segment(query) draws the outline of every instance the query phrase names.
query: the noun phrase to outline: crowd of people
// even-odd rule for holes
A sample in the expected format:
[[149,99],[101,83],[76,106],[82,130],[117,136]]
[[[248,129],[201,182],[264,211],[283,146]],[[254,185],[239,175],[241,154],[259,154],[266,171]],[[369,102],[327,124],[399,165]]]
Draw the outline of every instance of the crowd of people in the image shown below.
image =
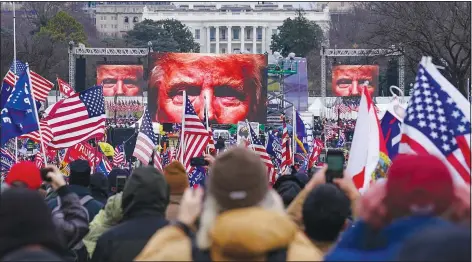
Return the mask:
[[471,247],[470,236],[470,187],[455,184],[447,167],[436,157],[429,155],[399,155],[393,160],[386,179],[376,181],[362,196],[348,175],[332,180],[326,178],[327,165],[307,171],[299,171],[292,167],[292,172],[281,176],[273,186],[269,186],[265,165],[255,153],[244,147],[233,147],[216,156],[206,155],[208,174],[200,187],[190,188],[186,170],[180,162],[174,160],[160,171],[151,166],[138,167],[131,171],[115,168],[107,175],[92,172],[87,160],[76,160],[70,164],[70,174],[67,179],[52,165],[40,170],[31,162],[18,162],[11,167],[2,186],[0,212],[0,261],[240,261],[465,261],[470,261]]

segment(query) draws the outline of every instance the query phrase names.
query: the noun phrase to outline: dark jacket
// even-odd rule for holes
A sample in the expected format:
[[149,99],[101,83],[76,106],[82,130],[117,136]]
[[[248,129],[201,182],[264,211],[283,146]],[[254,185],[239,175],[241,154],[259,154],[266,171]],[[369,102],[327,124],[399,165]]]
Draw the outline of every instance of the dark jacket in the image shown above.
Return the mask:
[[61,215],[58,214],[60,213],[52,214],[52,219],[54,224],[58,230],[63,236],[67,244],[68,248],[71,248],[81,241],[89,231],[89,222],[86,213],[81,206],[80,201],[78,196],[69,189],[70,186],[63,186],[56,191],[61,200],[61,207],[60,211]]
[[392,261],[397,259],[398,254],[406,240],[413,236],[422,230],[432,226],[444,226],[450,224],[450,222],[434,217],[424,216],[413,216],[405,218],[398,219],[382,229],[374,231],[370,226],[363,221],[358,221],[351,227],[343,233],[340,240],[332,250],[325,256],[325,261]]
[[109,194],[108,193],[109,189],[108,182],[108,178],[102,173],[99,172],[92,175],[90,181],[90,189],[92,197],[96,200],[100,202],[104,205],[106,205]]
[[[104,206],[103,204],[96,200],[92,200],[85,204],[85,208],[86,208],[89,214],[88,222],[89,221],[90,223],[93,219]],[[74,185],[69,185],[69,190],[78,195],[79,199],[82,198],[87,195],[91,195],[90,190],[87,188],[82,186]],[[53,210],[57,205],[57,197],[52,199],[48,201],[48,205],[51,210]]]
[[288,206],[302,190],[303,189],[305,185],[298,176],[298,174],[296,175],[291,174],[289,175],[283,175],[279,177],[273,187],[276,192],[280,195],[284,203],[285,207],[289,207]]
[[154,168],[149,166],[136,169],[128,179],[122,197],[123,218],[121,222],[106,232],[98,239],[97,244],[92,257],[92,261],[132,261],[144,247],[153,234],[159,229],[168,224],[168,222],[165,218],[165,212],[169,202],[169,188],[163,175]]
[[2,258],[1,257],[1,261],[7,262],[12,261],[10,262],[25,261],[67,261],[56,254],[55,253],[43,248],[37,248],[37,247],[30,249],[32,248],[25,247],[27,248],[22,248],[8,254]]

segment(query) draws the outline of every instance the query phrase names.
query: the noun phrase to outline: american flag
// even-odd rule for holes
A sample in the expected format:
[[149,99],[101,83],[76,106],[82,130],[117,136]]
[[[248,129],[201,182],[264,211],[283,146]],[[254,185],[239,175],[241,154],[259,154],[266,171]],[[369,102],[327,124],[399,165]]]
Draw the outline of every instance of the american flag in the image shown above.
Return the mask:
[[[35,100],[40,101],[45,101],[50,91],[54,86],[54,84],[48,80],[36,73],[30,70],[31,82],[32,86],[32,90]],[[14,61],[12,64],[4,79],[5,82],[12,86],[14,86],[16,80],[18,80],[18,76],[26,70],[26,65],[17,59],[16,65],[17,69],[17,75],[14,74],[15,65]]]
[[105,130],[105,123],[106,117],[104,107],[103,91],[101,86],[95,86],[58,102],[52,106],[46,119],[48,125],[53,135],[53,138],[49,146],[56,149],[61,148],[66,148],[90,139],[95,137],[99,140],[103,137]]
[[312,151],[309,158],[308,168],[310,169],[315,166],[316,163],[319,157],[324,146],[323,147],[323,142],[319,139],[315,139]]
[[154,167],[160,171],[164,170],[163,169],[162,162],[159,151],[156,149],[154,152],[153,163]]
[[125,157],[124,154],[124,150],[123,145],[119,145],[115,147],[115,150],[113,158],[113,165],[115,166],[119,166],[123,164],[124,162]]
[[[41,132],[43,140],[45,146],[49,146],[53,138],[53,134],[51,129],[47,123],[47,121],[43,119],[44,120],[40,120],[39,125],[40,123]],[[41,137],[39,131],[40,130],[37,130],[30,133],[20,136],[20,138],[26,139],[30,139],[38,143],[42,142],[41,141]]]
[[164,153],[163,151],[162,158],[162,163],[163,167],[168,166],[166,165],[170,164],[170,157],[171,159],[170,153],[171,155],[171,150],[168,148]]
[[149,164],[150,161],[153,154],[153,152],[156,147],[158,143],[157,139],[154,133],[151,118],[148,110],[146,108],[143,118],[137,140],[133,155],[134,156],[145,165]]
[[283,125],[282,142],[282,146],[281,150],[282,154],[282,158],[280,168],[282,172],[288,167],[290,166],[292,161],[291,157],[290,142],[287,125],[286,124],[285,119],[283,119]]
[[339,138],[337,143],[337,147],[343,147],[345,143],[346,140],[344,132],[342,129],[339,129]]
[[44,163],[43,156],[41,150],[38,150],[38,151],[35,156],[34,160],[35,164],[38,168],[40,168],[44,167]]
[[191,173],[192,168],[190,164],[190,159],[196,157],[202,156],[207,145],[209,141],[209,136],[208,132],[202,122],[197,115],[194,108],[189,99],[186,95],[186,100],[184,116],[184,127],[181,132],[184,132],[184,150],[182,150],[182,143],[180,143],[179,149],[177,153],[177,158],[178,160],[182,159],[182,153],[184,162],[183,164],[186,169],[187,173]]
[[351,111],[350,107],[349,107],[343,103],[342,103],[335,105],[336,114],[342,114],[349,113]]
[[250,137],[250,141],[252,141],[252,143],[250,146],[261,159],[262,161],[266,166],[270,184],[272,185],[275,183],[276,179],[276,174],[274,166],[269,155],[266,150],[266,149],[248,122],[247,121],[247,125],[250,131],[249,135]]
[[399,153],[428,153],[437,156],[446,164],[453,175],[455,180],[464,182],[470,185],[471,165],[471,155],[470,140],[471,130],[470,103],[461,95],[457,89],[444,78],[436,68],[429,58],[424,57],[419,67],[413,91],[404,121],[399,149]]

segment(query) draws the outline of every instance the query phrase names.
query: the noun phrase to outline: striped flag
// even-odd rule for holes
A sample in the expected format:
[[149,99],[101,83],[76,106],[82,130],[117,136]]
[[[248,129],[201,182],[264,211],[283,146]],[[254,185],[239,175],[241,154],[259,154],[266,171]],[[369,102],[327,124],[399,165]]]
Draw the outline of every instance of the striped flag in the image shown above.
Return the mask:
[[154,133],[153,129],[150,115],[148,110],[146,108],[143,118],[133,154],[142,164],[148,165],[151,159],[153,152],[156,147],[158,143],[157,139]]
[[65,97],[69,97],[75,94],[76,93],[72,87],[65,81],[59,78],[57,78],[57,85],[58,83],[60,93]]
[[281,148],[282,156],[282,157],[280,168],[283,173],[285,169],[291,165],[292,161],[291,156],[292,156],[290,148],[290,142],[287,125],[286,124],[285,119],[283,119],[283,124],[282,143],[282,150]]
[[323,149],[323,142],[320,140],[322,139],[315,139],[313,148],[309,158],[308,167],[310,169],[315,166],[316,163]]
[[0,170],[4,171],[9,170],[14,163],[15,162],[15,158],[14,154],[10,153],[10,151],[9,150],[5,148],[1,148],[0,151],[0,161],[1,159],[0,166]]
[[[50,91],[54,86],[54,84],[48,80],[36,73],[30,70],[30,74],[32,87],[32,90],[35,100],[40,101],[45,101]],[[20,61],[18,59],[16,63],[17,67],[17,75],[14,74],[14,62],[12,65],[6,75],[4,79],[5,82],[14,87],[15,80],[18,80],[18,76],[26,69],[26,65]]]
[[215,145],[215,143],[211,126],[209,125],[207,126],[206,124],[207,122],[207,109],[206,104],[205,102],[204,113],[203,123],[207,128],[209,136],[208,148],[209,152],[212,152],[216,150]]
[[419,67],[413,92],[402,127],[402,135],[399,148],[399,153],[408,153],[421,154],[428,153],[434,155],[443,161],[450,171],[456,182],[465,183],[470,185],[471,179],[471,127],[470,104],[464,96],[445,78],[441,74],[434,65],[429,57],[423,57]]
[[70,97],[60,101],[53,105],[46,119],[48,125],[53,135],[53,138],[49,146],[56,149],[69,147],[92,138],[96,138],[99,140],[104,136],[106,115],[105,114],[103,92],[102,86],[96,86],[75,94]]
[[170,148],[166,148],[168,149],[164,152],[163,151],[162,158],[162,163],[163,167],[168,166],[166,165],[170,164],[171,152]]
[[[99,164],[97,165],[96,170],[96,171],[104,173],[107,177],[108,176],[110,172],[111,172],[113,168],[111,164],[106,157],[103,156]],[[69,169],[70,171],[70,168]]]
[[179,149],[177,155],[177,159],[180,160],[183,153],[183,158],[184,162],[183,164],[186,169],[187,173],[191,173],[192,168],[190,164],[190,159],[196,157],[202,156],[207,145],[209,141],[209,137],[208,132],[200,119],[197,115],[194,108],[191,103],[187,95],[185,98],[186,104],[185,102],[184,119],[184,127],[181,132],[184,132],[184,144],[183,142],[184,148],[182,148],[182,143],[180,143]]
[[248,122],[247,121],[247,125],[250,131],[249,136],[250,136],[250,140],[252,143],[250,146],[261,159],[264,164],[265,164],[267,168],[267,172],[269,179],[270,184],[272,185],[275,183],[276,179],[276,174],[274,166],[269,155],[266,150],[266,149],[260,139],[259,140],[256,134]]
[[45,167],[44,166],[44,162],[43,157],[41,151],[42,150],[38,150],[38,152],[36,153],[34,161],[36,166],[39,168]]
[[154,152],[153,163],[154,167],[160,171],[164,170],[163,169],[162,162],[160,155],[161,154],[157,151],[159,150],[155,150]]
[[124,163],[124,157],[125,159],[123,145],[119,145],[115,147],[115,150],[113,158],[113,165],[115,166],[119,166]]
[[[50,128],[47,123],[47,121],[43,119],[44,120],[40,120],[40,124],[43,141],[45,146],[49,146],[53,138],[53,134]],[[38,143],[42,142],[41,141],[41,137],[39,131],[40,130],[37,130],[30,133],[20,136],[20,138],[25,139],[30,139]]]

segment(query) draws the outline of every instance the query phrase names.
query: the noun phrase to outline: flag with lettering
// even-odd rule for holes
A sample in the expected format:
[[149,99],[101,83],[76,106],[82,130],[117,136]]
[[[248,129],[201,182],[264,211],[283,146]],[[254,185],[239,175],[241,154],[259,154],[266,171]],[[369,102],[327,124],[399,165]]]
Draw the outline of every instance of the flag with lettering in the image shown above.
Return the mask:
[[415,84],[406,113],[402,128],[402,135],[399,148],[399,153],[411,153],[415,154],[426,153],[432,154],[442,160],[449,169],[456,182],[470,184],[471,168],[471,129],[470,104],[464,96],[440,73],[432,62],[430,57],[423,57],[418,70]]
[[0,145],[4,145],[9,139],[38,130],[38,121],[34,112],[33,103],[31,92],[29,73],[27,69],[19,79],[5,105],[1,112],[1,138]]
[[1,148],[0,151],[0,161],[1,159],[0,166],[0,170],[3,171],[8,171],[14,163],[15,161],[15,156],[6,148]]
[[0,105],[0,109],[3,109],[9,97],[10,96],[15,85],[15,81],[10,81],[9,79],[13,76],[15,76],[15,65],[16,67],[16,79],[25,72],[26,68],[25,64],[17,60],[17,63],[13,62],[10,67],[9,70],[3,80],[2,85],[1,95],[0,100],[1,98]]
[[200,167],[194,167],[189,175],[189,186],[193,188],[203,185],[204,181],[205,181],[206,171],[204,167],[198,166]]
[[57,85],[58,83],[60,93],[65,97],[69,97],[75,94],[75,92],[72,86],[70,86],[67,82],[63,80],[58,77],[57,78]]

